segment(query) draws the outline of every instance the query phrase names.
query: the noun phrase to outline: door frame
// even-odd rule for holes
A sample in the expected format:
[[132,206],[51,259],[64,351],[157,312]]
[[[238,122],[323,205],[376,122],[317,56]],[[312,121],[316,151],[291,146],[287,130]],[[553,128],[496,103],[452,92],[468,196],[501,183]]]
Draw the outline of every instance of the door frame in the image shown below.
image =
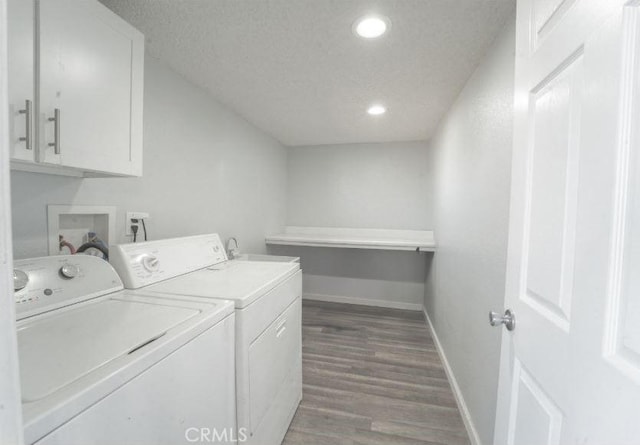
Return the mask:
[[4,106],[0,107],[0,167],[0,352],[0,376],[0,407],[0,443],[10,445],[23,445],[22,413],[19,376],[16,323],[13,290],[11,286],[13,266],[11,219],[10,172],[9,143],[9,120],[7,74],[7,0],[0,0],[0,103]]

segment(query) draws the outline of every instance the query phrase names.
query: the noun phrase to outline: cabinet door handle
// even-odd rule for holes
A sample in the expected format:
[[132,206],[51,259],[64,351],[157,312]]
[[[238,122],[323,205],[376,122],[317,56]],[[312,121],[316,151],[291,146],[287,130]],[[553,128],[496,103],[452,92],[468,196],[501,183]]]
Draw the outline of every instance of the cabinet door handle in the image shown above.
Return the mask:
[[49,118],[47,121],[54,122],[54,142],[47,145],[54,148],[54,154],[60,154],[60,109],[56,108],[54,110],[54,117]]
[[25,108],[20,110],[19,109],[19,113],[25,115],[25,136],[19,138],[20,141],[24,141],[27,150],[32,150],[33,147],[32,142],[32,101],[27,99],[25,102]]

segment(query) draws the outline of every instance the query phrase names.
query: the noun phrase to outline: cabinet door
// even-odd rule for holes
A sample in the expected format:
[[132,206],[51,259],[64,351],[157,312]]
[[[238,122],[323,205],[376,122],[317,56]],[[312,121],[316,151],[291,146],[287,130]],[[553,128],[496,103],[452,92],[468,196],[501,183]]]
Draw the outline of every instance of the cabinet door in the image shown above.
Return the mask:
[[[127,175],[140,175],[142,158],[142,103],[144,42],[143,35],[95,0],[39,0],[39,60],[41,148],[44,162],[91,171]],[[58,109],[58,121],[53,120]]]
[[7,26],[8,48],[8,87],[10,122],[9,132],[11,156],[12,160],[35,161],[35,150],[33,125],[35,108],[34,107],[34,3],[30,0],[8,0],[7,5],[8,22]]

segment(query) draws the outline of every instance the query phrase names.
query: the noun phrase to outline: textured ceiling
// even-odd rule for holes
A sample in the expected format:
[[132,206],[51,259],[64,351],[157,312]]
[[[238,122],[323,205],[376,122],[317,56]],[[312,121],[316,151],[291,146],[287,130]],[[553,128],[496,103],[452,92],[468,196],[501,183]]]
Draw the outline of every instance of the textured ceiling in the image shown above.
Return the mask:
[[[254,124],[288,145],[301,145],[418,140],[428,139],[497,35],[506,19],[514,10],[516,0],[113,0],[100,0],[106,5],[146,34],[148,51]],[[356,37],[351,30],[355,19],[372,12],[386,16],[391,20],[391,29],[380,39],[366,40]],[[385,103],[389,111],[383,116],[369,116],[365,110],[373,102]]]

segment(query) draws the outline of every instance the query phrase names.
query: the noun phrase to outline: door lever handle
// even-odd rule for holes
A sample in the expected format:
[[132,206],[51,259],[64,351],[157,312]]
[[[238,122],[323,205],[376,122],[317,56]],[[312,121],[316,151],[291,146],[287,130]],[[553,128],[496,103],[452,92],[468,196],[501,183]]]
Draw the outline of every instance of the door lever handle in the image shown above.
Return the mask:
[[493,311],[489,312],[489,321],[490,325],[495,327],[500,325],[504,325],[510,331],[514,331],[516,323],[515,314],[509,309],[507,309],[503,316]]

